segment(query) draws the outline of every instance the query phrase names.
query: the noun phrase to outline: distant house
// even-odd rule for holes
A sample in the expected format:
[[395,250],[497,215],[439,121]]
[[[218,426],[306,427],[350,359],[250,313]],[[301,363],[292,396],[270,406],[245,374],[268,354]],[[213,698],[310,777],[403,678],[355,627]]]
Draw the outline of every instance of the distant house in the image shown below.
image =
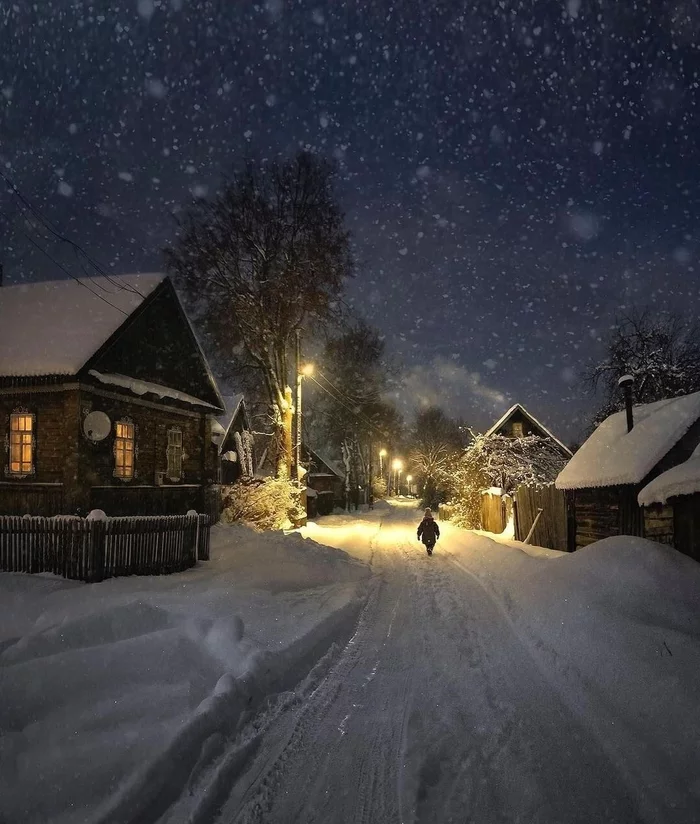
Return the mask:
[[216,462],[210,446],[212,419],[224,413],[224,404],[201,347],[169,278],[152,274],[36,283],[0,288],[0,425],[3,431],[4,451],[0,476],[0,514],[81,514],[98,507],[112,516],[134,514],[179,514],[193,508],[205,512],[210,486],[216,477]]
[[216,449],[219,482],[226,485],[233,484],[243,476],[253,476],[255,472],[255,459],[253,439],[250,423],[243,395],[235,395],[224,399],[226,413],[215,420],[212,426],[212,440]]
[[[305,477],[307,487],[316,493],[309,496],[309,507],[316,507],[317,514],[322,515],[332,514],[335,505],[343,505],[344,474],[328,457],[323,457],[305,444],[302,444],[302,464],[307,470]],[[313,517],[311,510],[308,514]]]
[[520,404],[515,404],[505,412],[503,416],[493,424],[491,428],[486,432],[484,436],[498,435],[509,438],[519,438],[533,436],[550,439],[566,459],[571,458],[573,452]]
[[[558,476],[555,486],[566,491],[569,509],[575,520],[575,548],[580,548],[600,539],[615,535],[635,535],[670,543],[686,552],[697,538],[682,537],[684,531],[697,529],[697,515],[691,515],[685,502],[664,510],[660,504],[679,493],[677,485],[685,472],[692,473],[697,464],[690,462],[700,443],[700,392],[685,396],[632,407],[633,426],[629,432],[625,411],[615,413],[602,422]],[[683,489],[694,489],[689,481]],[[649,504],[643,510],[639,503]],[[689,504],[694,495],[686,497]]]

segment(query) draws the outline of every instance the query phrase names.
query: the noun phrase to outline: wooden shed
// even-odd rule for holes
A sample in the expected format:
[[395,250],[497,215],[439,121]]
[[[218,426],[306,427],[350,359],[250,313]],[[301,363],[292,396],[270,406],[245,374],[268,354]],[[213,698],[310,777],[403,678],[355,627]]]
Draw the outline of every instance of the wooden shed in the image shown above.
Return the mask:
[[668,543],[696,560],[700,561],[700,446],[698,446],[688,460],[667,470],[643,487],[638,496],[638,503],[643,507],[646,536],[663,543]]
[[640,506],[638,498],[641,491],[662,474],[688,460],[700,442],[700,393],[632,407],[633,426],[628,430],[626,411],[615,413],[603,421],[561,472],[556,481],[557,488],[566,490],[568,508],[576,526],[571,531],[572,549],[577,549],[604,538],[616,535],[635,535],[676,545],[669,529],[669,512],[650,508],[645,510]]
[[226,414],[217,418],[212,425],[212,440],[217,456],[219,482],[225,485],[233,484],[243,476],[252,477],[255,473],[255,457],[254,440],[243,395],[239,394],[224,398]]

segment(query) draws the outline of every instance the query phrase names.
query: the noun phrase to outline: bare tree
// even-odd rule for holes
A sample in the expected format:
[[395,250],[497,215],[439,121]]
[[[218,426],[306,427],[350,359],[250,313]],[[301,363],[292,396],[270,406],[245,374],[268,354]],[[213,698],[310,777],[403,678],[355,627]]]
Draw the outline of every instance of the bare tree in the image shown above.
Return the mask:
[[322,325],[332,317],[346,277],[351,275],[352,263],[344,217],[333,194],[334,165],[304,151],[291,160],[259,163],[247,161],[212,200],[197,200],[179,222],[179,235],[174,246],[165,250],[167,266],[192,301],[197,301],[213,330],[217,328],[232,350],[237,343],[248,364],[258,369],[271,407],[276,448],[278,476],[290,477],[292,401],[289,374],[295,331],[305,325]]
[[605,358],[600,362],[590,364],[583,373],[584,386],[593,393],[602,390],[603,403],[595,418],[596,423],[625,406],[617,381],[623,374],[630,374],[635,378],[634,389],[636,403],[646,403],[700,391],[700,328],[696,322],[688,320],[678,313],[657,314],[648,309],[634,311],[616,318],[607,342]]
[[438,407],[431,407],[417,413],[413,433],[413,447],[410,454],[411,467],[423,491],[424,504],[435,506],[447,497],[451,488],[453,471],[460,454],[465,445],[463,430],[459,423],[451,419]]

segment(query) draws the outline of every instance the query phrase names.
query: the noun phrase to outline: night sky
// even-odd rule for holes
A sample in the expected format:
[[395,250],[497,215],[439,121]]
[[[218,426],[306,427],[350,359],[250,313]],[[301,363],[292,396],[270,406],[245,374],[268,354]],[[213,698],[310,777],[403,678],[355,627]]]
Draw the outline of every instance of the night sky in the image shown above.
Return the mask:
[[[225,172],[244,157],[292,153],[302,145],[337,159],[341,175],[339,192],[354,238],[358,269],[347,298],[386,334],[388,351],[403,369],[398,398],[404,408],[431,401],[483,428],[518,400],[564,439],[578,438],[595,404],[577,385],[577,369],[601,351],[600,340],[616,311],[636,304],[695,311],[698,306],[698,259],[700,10],[696,1],[435,2],[402,0],[367,2],[137,0],[104,2],[0,0],[0,163],[25,194],[62,230],[115,272],[162,269],[161,248],[174,234],[173,212],[192,196],[214,191]],[[7,283],[63,275],[32,245],[15,196],[0,195],[0,249]],[[80,276],[80,265],[57,243],[34,234],[51,254]]]

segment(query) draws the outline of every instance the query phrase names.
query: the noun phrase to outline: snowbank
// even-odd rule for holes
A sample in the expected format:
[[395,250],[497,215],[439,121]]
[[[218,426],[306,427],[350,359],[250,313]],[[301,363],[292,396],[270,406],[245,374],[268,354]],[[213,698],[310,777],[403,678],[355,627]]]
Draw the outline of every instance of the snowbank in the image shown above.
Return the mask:
[[256,534],[245,528],[216,526],[212,532],[211,561],[179,575],[115,579],[93,586],[46,576],[0,575],[3,616],[0,632],[0,821],[63,823],[153,820],[181,791],[213,736],[225,734],[236,724],[241,712],[270,692],[292,687],[335,640],[351,633],[369,570],[360,561],[295,535]]
[[457,537],[459,562],[491,593],[518,636],[526,643],[544,675],[556,686],[565,702],[572,706],[586,726],[596,731],[611,760],[632,783],[649,787],[647,820],[661,820],[657,811],[668,805],[686,808],[689,788],[700,799],[696,767],[700,753],[700,683],[697,674],[700,669],[700,564],[671,548],[639,538],[624,536],[605,539],[571,554],[550,551],[537,558],[530,557],[529,548],[499,544],[483,538],[477,548],[467,537]]

